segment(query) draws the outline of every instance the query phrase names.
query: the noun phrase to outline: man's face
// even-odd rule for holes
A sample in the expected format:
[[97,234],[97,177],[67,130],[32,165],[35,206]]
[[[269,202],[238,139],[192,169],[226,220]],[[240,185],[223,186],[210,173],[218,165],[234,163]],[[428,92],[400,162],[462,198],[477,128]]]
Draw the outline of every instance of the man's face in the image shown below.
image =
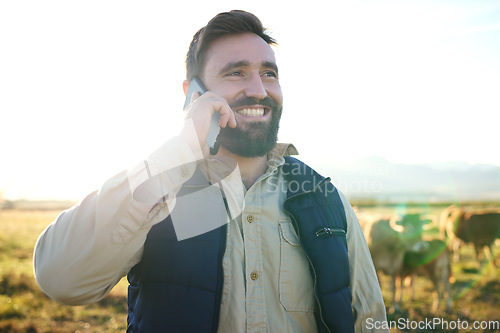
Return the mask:
[[262,156],[268,153],[276,144],[283,99],[282,93],[278,78],[278,72],[274,53],[269,45],[260,37],[252,33],[244,33],[222,37],[214,41],[210,46],[208,50],[202,79],[207,89],[225,98],[229,105],[235,113],[237,125],[234,129],[228,127],[221,129],[218,140],[222,146],[237,155],[248,157]]

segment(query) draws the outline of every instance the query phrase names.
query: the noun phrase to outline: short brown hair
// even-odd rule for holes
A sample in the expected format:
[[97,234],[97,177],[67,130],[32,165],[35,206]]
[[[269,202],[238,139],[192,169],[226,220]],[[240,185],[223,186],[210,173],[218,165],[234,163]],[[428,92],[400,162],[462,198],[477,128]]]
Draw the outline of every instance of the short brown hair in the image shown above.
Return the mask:
[[205,27],[201,28],[194,36],[190,44],[188,52],[186,56],[186,77],[189,81],[194,77],[200,77],[203,71],[205,63],[206,53],[210,44],[216,39],[226,35],[248,32],[254,33],[260,37],[270,45],[277,44],[275,39],[268,35],[266,30],[259,19],[255,15],[245,11],[239,10],[232,10],[232,11],[220,13],[210,20]]

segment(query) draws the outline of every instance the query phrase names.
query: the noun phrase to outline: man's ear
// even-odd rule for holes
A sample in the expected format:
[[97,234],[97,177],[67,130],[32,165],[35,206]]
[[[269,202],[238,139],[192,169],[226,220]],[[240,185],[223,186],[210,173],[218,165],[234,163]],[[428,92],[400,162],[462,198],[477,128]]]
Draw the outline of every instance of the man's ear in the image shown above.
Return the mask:
[[186,80],[184,80],[183,83],[183,87],[184,95],[187,97],[186,95],[190,84],[190,81]]

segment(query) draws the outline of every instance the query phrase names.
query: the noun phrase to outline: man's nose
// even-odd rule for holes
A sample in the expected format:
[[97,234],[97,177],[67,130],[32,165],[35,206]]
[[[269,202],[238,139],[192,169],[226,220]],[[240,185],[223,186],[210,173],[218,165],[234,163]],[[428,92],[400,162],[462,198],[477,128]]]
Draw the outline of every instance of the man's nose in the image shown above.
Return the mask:
[[264,99],[268,95],[261,77],[259,77],[261,76],[257,74],[251,76],[248,81],[245,90],[245,95],[248,97],[253,97],[257,99]]

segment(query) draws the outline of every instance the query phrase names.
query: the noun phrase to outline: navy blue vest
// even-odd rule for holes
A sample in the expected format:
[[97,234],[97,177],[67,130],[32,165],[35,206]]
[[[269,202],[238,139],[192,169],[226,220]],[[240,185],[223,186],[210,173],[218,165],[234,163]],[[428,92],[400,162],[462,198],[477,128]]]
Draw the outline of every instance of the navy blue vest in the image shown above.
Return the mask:
[[[177,241],[171,218],[166,219],[152,227],[146,239],[142,261],[131,269],[128,275],[129,284],[128,305],[129,311],[127,332],[217,332],[219,315],[223,281],[222,260],[225,251],[226,235],[226,225],[198,236],[181,241]],[[298,236],[310,262],[310,270],[315,282],[315,293],[317,304],[315,313],[319,332],[354,332],[353,318],[351,305],[350,278],[346,238],[347,223],[343,206],[337,190],[330,182],[303,163],[292,157],[287,157],[282,169],[289,182],[288,196],[284,208],[290,215]]]

